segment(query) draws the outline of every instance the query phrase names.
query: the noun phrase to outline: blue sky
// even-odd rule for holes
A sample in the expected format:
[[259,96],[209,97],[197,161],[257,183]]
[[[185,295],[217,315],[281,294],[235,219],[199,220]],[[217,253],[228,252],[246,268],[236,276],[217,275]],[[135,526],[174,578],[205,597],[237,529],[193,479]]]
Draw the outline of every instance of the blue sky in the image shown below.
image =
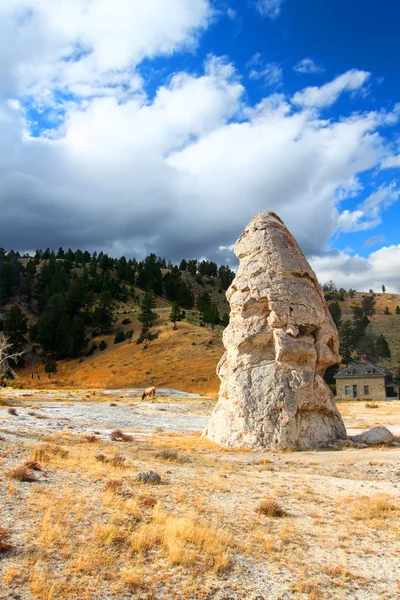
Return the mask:
[[112,4],[103,0],[59,0],[4,0],[0,8],[0,193],[2,246],[24,250],[58,245],[110,251],[113,255],[142,256],[152,251],[175,261],[184,256],[236,263],[231,249],[242,228],[260,210],[275,210],[293,232],[322,281],[332,277],[340,286],[378,290],[383,282],[389,290],[400,292],[400,244],[396,226],[399,219],[400,101],[398,30],[400,6],[396,0],[352,2],[341,0],[172,0],[166,4],[163,0],[116,0]]

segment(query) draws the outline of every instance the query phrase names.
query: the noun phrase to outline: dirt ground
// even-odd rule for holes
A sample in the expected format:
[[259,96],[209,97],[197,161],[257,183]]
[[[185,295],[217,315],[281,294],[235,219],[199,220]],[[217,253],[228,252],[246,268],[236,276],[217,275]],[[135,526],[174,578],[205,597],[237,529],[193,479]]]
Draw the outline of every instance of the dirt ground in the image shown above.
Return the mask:
[[[242,600],[331,599],[390,600],[400,597],[400,447],[296,452],[253,452],[225,450],[199,437],[213,405],[213,400],[166,391],[154,402],[141,402],[137,390],[117,390],[114,394],[81,390],[50,392],[24,391],[0,394],[0,514],[0,598],[20,600],[42,599],[91,600],[139,598]],[[339,403],[349,433],[355,433],[376,425],[385,425],[400,435],[400,402],[384,402],[368,409],[363,402]],[[137,474],[154,470],[161,478],[160,484],[137,482]],[[121,429],[122,436],[111,433]]]

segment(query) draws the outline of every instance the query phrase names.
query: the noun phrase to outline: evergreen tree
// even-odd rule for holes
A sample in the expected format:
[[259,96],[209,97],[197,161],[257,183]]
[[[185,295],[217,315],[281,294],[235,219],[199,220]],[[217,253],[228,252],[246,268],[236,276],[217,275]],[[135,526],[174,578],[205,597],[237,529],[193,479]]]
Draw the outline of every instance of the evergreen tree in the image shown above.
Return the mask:
[[57,364],[55,360],[51,358],[50,358],[46,361],[45,366],[45,372],[48,373],[48,377],[50,378],[51,374],[55,374],[57,371]]
[[385,285],[382,285],[382,293],[385,293],[386,292],[386,288]]
[[384,337],[382,333],[378,338],[376,342],[376,351],[379,357],[384,358],[390,358],[391,354],[390,348],[388,343],[385,337]]
[[147,329],[151,328],[158,315],[151,309],[155,307],[155,301],[154,296],[151,292],[147,292],[144,296],[141,305],[141,310],[140,314],[138,318],[141,323],[142,323],[143,327]]
[[400,306],[398,305],[397,305],[395,310],[395,314],[398,315],[400,314]]
[[172,304],[172,308],[171,312],[169,316],[169,320],[174,323],[173,324],[173,329],[176,330],[177,328],[176,323],[177,321],[181,321],[184,319],[185,315],[185,311],[180,308],[178,303],[177,302],[173,302]]
[[331,314],[333,320],[337,328],[339,329],[341,324],[341,310],[340,306],[338,302],[333,302],[329,304],[328,303],[328,308]]
[[199,312],[203,313],[208,310],[211,306],[211,298],[208,292],[206,291],[205,291],[197,297],[196,305]]
[[384,313],[386,315],[390,315],[392,314],[388,307],[386,305]]
[[111,293],[107,291],[100,293],[99,302],[95,308],[93,314],[93,325],[100,328],[101,333],[111,328],[114,322],[114,305]]
[[14,305],[10,310],[4,322],[3,330],[11,346],[13,352],[21,352],[24,348],[27,341],[25,337],[28,331],[27,324],[27,319],[18,305]]
[[216,303],[212,303],[210,307],[206,309],[203,313],[203,319],[205,323],[208,323],[212,325],[212,329],[214,329],[214,326],[220,324],[220,317],[217,305]]
[[188,267],[188,264],[186,260],[184,259],[182,259],[181,264],[180,262],[179,269],[182,271],[187,271]]
[[342,323],[340,330],[340,353],[342,361],[347,365],[353,360],[353,357],[357,347],[358,339],[357,333],[351,321],[347,320]]

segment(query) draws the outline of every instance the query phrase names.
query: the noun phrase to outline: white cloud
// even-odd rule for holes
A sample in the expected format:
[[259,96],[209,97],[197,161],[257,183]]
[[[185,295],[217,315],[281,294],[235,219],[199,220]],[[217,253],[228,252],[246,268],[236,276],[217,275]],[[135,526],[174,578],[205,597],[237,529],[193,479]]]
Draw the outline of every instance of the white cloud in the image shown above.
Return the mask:
[[308,87],[301,91],[294,94],[293,98],[293,102],[299,106],[320,108],[330,106],[337,100],[341,93],[345,91],[354,92],[361,89],[369,78],[371,73],[354,69],[338,76],[330,82],[320,87],[316,86]]
[[400,193],[396,188],[394,183],[388,186],[383,186],[377,191],[373,193],[353,211],[345,210],[339,215],[338,222],[338,229],[346,233],[367,230],[375,227],[381,223],[381,212],[385,210],[398,200]]
[[[323,254],[339,223],[347,230],[376,221],[397,190],[380,191],[354,210],[346,219],[340,203],[363,191],[360,175],[379,165],[389,155],[382,128],[395,124],[399,112],[380,110],[325,120],[317,109],[335,101],[341,92],[361,89],[369,74],[353,70],[318,88],[307,88],[290,100],[282,94],[267,94],[257,106],[250,105],[242,80],[228,59],[209,56],[201,74],[168,73],[149,99],[138,68],[143,58],[164,55],[184,48],[193,50],[198,36],[212,18],[211,3],[205,0],[149,0],[149,4],[137,1],[118,0],[119,9],[104,0],[75,0],[56,2],[49,0],[0,1],[0,57],[0,235],[3,246],[27,250],[43,247],[72,246],[142,256],[151,251],[171,259],[202,256],[228,261],[229,249],[246,223],[261,210],[275,210],[280,214],[307,254]],[[29,135],[30,112],[24,107],[31,94],[38,112],[52,108],[56,128],[36,139]],[[279,84],[280,70],[275,71],[257,55],[251,68],[265,80]],[[57,102],[62,102],[62,111],[57,111]],[[73,92],[78,98],[64,95]]]
[[256,0],[255,5],[258,11],[262,16],[267,17],[273,19],[277,18],[280,14],[282,5],[285,0]]
[[353,256],[345,252],[340,252],[311,259],[311,264],[317,275],[320,282],[325,282],[332,279],[339,288],[352,289],[363,291],[369,290],[380,291],[382,284],[386,286],[387,291],[393,293],[400,293],[400,244],[383,247],[364,258],[358,255]]
[[3,0],[0,6],[0,37],[2,41],[0,52],[0,96],[2,91],[8,94],[33,94],[41,103],[54,101],[54,92],[58,90],[82,93],[82,86],[86,86],[85,95],[89,95],[89,87],[93,87],[93,93],[107,95],[108,86],[126,89],[139,87],[135,67],[145,58],[165,54],[170,54],[178,49],[189,49],[196,44],[199,32],[207,26],[213,14],[209,0],[145,0],[115,0],[111,3],[107,0],[58,0]]
[[309,74],[322,73],[326,70],[321,65],[317,65],[312,59],[308,58],[304,58],[297,63],[293,68],[296,72],[303,74]]
[[398,156],[390,156],[384,159],[381,164],[381,169],[398,168],[400,168],[400,155],[396,155]]
[[264,63],[260,53],[255,53],[246,66],[250,69],[249,78],[253,80],[262,80],[265,86],[272,87],[277,87],[281,85],[282,81],[282,68],[276,63],[272,62],[268,63]]

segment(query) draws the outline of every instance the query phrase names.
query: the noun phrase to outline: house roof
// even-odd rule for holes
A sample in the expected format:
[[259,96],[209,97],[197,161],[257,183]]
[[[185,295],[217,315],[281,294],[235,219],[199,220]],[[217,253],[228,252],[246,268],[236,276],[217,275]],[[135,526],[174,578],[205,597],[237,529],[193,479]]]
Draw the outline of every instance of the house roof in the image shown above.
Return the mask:
[[351,364],[344,369],[338,372],[335,376],[336,379],[339,378],[364,377],[366,378],[371,377],[384,377],[393,374],[389,370],[379,366],[371,362],[365,360],[360,362]]

